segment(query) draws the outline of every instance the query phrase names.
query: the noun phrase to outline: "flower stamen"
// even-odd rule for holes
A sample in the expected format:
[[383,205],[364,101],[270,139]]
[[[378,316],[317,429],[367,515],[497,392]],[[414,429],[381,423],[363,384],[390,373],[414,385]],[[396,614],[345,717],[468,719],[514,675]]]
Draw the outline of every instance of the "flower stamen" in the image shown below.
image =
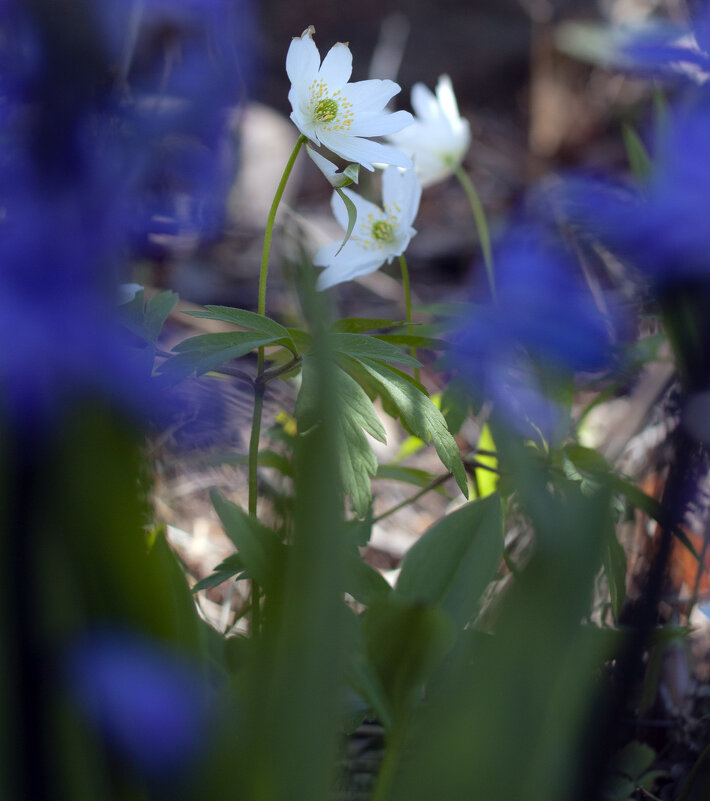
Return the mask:
[[319,122],[330,122],[337,116],[338,108],[338,104],[331,98],[326,98],[319,101],[315,106],[313,114],[315,120]]
[[394,241],[394,228],[392,224],[384,220],[378,220],[372,225],[371,232],[374,239],[383,243],[390,243]]

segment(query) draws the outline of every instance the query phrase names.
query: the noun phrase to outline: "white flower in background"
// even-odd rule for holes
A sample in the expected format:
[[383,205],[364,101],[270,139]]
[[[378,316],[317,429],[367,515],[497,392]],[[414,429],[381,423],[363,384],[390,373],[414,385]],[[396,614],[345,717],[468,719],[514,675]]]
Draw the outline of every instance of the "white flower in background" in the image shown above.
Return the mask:
[[347,44],[337,43],[330,50],[321,63],[320,54],[312,38],[315,29],[311,26],[298,38],[294,38],[289,48],[286,61],[286,70],[291,83],[289,98],[292,108],[291,118],[301,132],[318,146],[322,145],[349,162],[358,163],[372,171],[374,162],[396,165],[404,168],[411,167],[411,159],[392,147],[362,138],[392,134],[412,123],[412,115],[405,111],[385,112],[384,108],[391,98],[400,91],[399,85],[389,80],[370,79],[348,84],[352,70],[352,55]]
[[[341,190],[353,203],[357,211],[357,221],[351,236],[343,247],[339,241],[330,243],[319,250],[314,259],[314,265],[326,267],[319,277],[316,287],[321,290],[375,271],[384,263],[403,254],[416,230],[412,226],[418,210],[421,193],[421,187],[413,169],[402,171],[390,165],[383,173],[383,204],[382,208],[362,198],[348,189]],[[346,205],[338,194],[334,193],[331,200],[332,210],[340,225],[345,229],[349,226]]]
[[469,147],[471,139],[469,122],[461,118],[450,78],[445,74],[439,78],[435,96],[423,83],[414,84],[411,95],[411,102],[416,115],[414,122],[407,128],[387,137],[393,144],[414,159],[416,172],[424,188],[448,177],[461,163]]
[[309,146],[305,146],[309,156],[334,188],[347,186],[353,183],[358,183],[359,167],[357,164],[349,164],[342,172],[338,172],[336,165],[331,162]]

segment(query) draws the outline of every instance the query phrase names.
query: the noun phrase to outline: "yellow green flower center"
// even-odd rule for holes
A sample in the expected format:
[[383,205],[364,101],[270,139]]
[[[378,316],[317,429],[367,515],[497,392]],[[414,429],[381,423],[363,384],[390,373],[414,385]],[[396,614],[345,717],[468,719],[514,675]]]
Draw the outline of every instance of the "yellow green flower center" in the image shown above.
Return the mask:
[[383,243],[390,243],[394,241],[394,228],[389,222],[382,220],[378,220],[372,225],[371,232],[374,239]]
[[309,112],[312,116],[313,123],[328,131],[343,133],[349,129],[354,119],[352,104],[342,94],[340,89],[332,93],[325,81],[315,79],[309,89],[310,95]]
[[330,122],[337,116],[338,108],[338,104],[331,98],[325,98],[316,103],[313,114],[316,121],[321,122]]

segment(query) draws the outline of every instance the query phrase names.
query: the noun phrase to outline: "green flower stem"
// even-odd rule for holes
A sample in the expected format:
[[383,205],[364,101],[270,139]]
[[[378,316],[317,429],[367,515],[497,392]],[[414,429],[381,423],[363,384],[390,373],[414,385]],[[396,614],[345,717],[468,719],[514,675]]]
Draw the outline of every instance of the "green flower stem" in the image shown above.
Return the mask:
[[388,801],[390,797],[396,770],[399,764],[404,737],[402,732],[404,728],[401,722],[399,725],[395,724],[386,744],[385,754],[380,769],[377,781],[371,801]]
[[306,136],[300,135],[286,165],[271,206],[267,220],[261,263],[259,283],[258,310],[259,315],[266,315],[266,295],[269,257],[276,214],[295,161],[301,148],[308,140]]
[[[409,273],[407,263],[404,255],[400,255],[399,259],[401,270],[404,293],[406,312],[406,317],[408,324],[408,334],[413,335],[411,294]],[[420,371],[418,367],[414,367],[414,378],[420,382]],[[411,357],[417,359],[417,349],[412,345],[410,351]]]
[[492,298],[496,301],[496,293],[494,275],[494,268],[489,230],[484,208],[472,181],[460,164],[454,168],[454,173],[458,179],[468,198],[472,211],[479,239],[488,281]]
[[[248,511],[251,516],[257,518],[258,487],[257,480],[258,456],[265,387],[262,378],[265,371],[264,347],[260,347],[258,351],[257,376],[254,382],[254,405],[248,457]],[[266,295],[269,259],[276,214],[288,180],[301,147],[307,141],[307,137],[300,135],[286,165],[272,202],[266,224],[259,279],[258,313],[264,317],[266,310]],[[258,632],[260,622],[259,603],[261,591],[257,583],[252,579],[251,588],[252,628],[254,633]]]

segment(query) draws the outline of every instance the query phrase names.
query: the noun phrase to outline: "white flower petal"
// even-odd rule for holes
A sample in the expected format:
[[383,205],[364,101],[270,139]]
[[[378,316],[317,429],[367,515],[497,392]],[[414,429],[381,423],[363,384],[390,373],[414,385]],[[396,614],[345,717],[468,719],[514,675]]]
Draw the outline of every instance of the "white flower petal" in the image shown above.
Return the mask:
[[348,46],[343,43],[336,43],[325,56],[320,68],[319,78],[327,83],[330,91],[333,92],[343,88],[349,80],[352,73],[352,55]]
[[314,149],[307,145],[306,149],[309,156],[333,187],[339,187],[352,182],[350,178],[342,173],[339,173],[336,165],[331,162]]
[[389,102],[401,89],[398,84],[390,80],[369,79],[348,84],[345,94],[348,100],[359,113],[366,112],[381,112]]
[[383,203],[387,209],[399,209],[398,218],[402,228],[409,228],[416,217],[421,197],[421,186],[413,169],[402,171],[394,167],[388,167],[383,174]]
[[454,125],[460,120],[460,115],[451,80],[448,75],[441,75],[438,81],[436,91],[436,97],[441,110],[446,118]]
[[411,93],[411,103],[416,115],[425,123],[432,120],[438,120],[441,116],[441,112],[435,96],[423,83],[418,83],[413,86]]
[[319,136],[323,144],[334,153],[349,161],[358,163],[369,170],[373,170],[373,161],[408,168],[412,166],[412,160],[400,151],[392,147],[357,137],[347,137],[339,133],[328,131],[322,131]]
[[416,84],[412,91],[412,104],[418,115],[413,124],[402,130],[388,136],[389,141],[413,158],[417,174],[422,186],[426,187],[444,179],[462,162],[471,140],[469,122],[460,117],[450,78],[444,74],[438,80],[436,97],[424,84]]
[[348,129],[348,135],[369,137],[374,136],[382,136],[395,133],[405,128],[413,123],[413,116],[408,111],[398,111],[393,113],[364,113],[357,115]]
[[364,257],[360,257],[353,252],[351,256],[341,260],[349,246],[346,244],[335,262],[325,269],[318,278],[316,286],[317,290],[324,290],[343,282],[352,280],[357,277],[374,272],[385,262],[383,257],[375,258],[363,252]]
[[293,87],[299,95],[306,92],[317,75],[320,65],[320,54],[312,38],[315,29],[311,26],[299,37],[294,37],[289,48],[286,59],[286,71]]

